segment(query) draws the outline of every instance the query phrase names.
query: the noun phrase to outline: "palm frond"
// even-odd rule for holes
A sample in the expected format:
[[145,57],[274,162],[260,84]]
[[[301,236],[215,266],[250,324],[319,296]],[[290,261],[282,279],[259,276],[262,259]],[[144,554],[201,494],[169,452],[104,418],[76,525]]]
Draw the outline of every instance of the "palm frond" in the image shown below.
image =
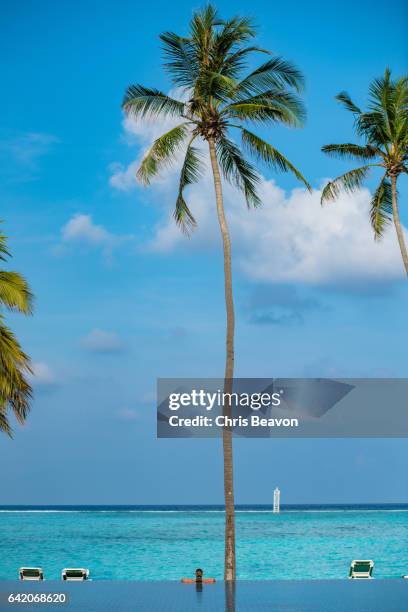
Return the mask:
[[322,151],[327,154],[334,157],[344,158],[348,158],[371,159],[378,155],[378,149],[370,145],[362,146],[356,144],[350,143],[346,143],[342,144],[336,144],[326,145],[322,147]]
[[287,158],[271,145],[256,135],[246,129],[242,128],[241,132],[243,145],[248,151],[252,155],[257,159],[271,166],[278,171],[286,172],[290,172],[307,187],[310,192],[312,189],[310,185],[300,172]]
[[241,48],[234,52],[227,55],[225,59],[220,68],[220,73],[235,79],[242,71],[246,67],[249,56],[254,53],[264,53],[269,54],[269,51],[256,46],[250,46]]
[[[9,409],[13,411],[18,421],[23,424],[29,410],[32,391],[27,378],[27,374],[31,373],[29,357],[23,351],[16,337],[5,324],[2,316],[0,314],[0,430],[11,436],[12,432],[7,413]],[[17,272],[0,270],[0,305],[8,309],[20,312],[24,314],[31,314],[32,310],[33,296],[25,279]],[[11,256],[7,246],[7,237],[0,231],[0,260],[6,260]]]
[[[7,261],[11,256],[11,255],[7,247],[7,238],[0,230],[0,261]],[[1,224],[3,222],[1,221],[0,221]]]
[[262,103],[261,101],[253,102],[247,102],[237,103],[228,106],[225,110],[228,114],[229,118],[235,120],[264,123],[273,122],[283,122],[292,125],[292,115],[286,113],[280,108],[266,102]]
[[233,118],[258,122],[278,121],[294,127],[298,127],[302,125],[305,115],[304,105],[298,97],[290,92],[276,89],[267,91],[262,94],[257,95],[231,103],[224,108],[223,112]]
[[270,89],[278,89],[287,86],[291,87],[300,92],[304,86],[304,78],[301,72],[292,63],[287,61],[280,57],[274,57],[261,65],[240,82],[237,87],[237,94],[261,93]]
[[141,85],[136,84],[128,87],[123,102],[122,106],[125,112],[129,115],[139,118],[166,116],[182,117],[184,112],[185,106],[183,102],[176,100],[156,89],[152,88],[147,88]]
[[369,145],[379,147],[383,145],[387,149],[391,139],[390,137],[389,128],[385,114],[382,112],[373,111],[362,113],[356,118],[355,125],[357,133],[359,136],[364,138]]
[[374,231],[374,236],[377,241],[382,237],[385,230],[392,220],[392,190],[390,181],[384,175],[373,196],[371,202],[370,218],[372,227]]
[[143,159],[136,173],[137,179],[145,185],[148,185],[153,177],[157,175],[161,168],[165,165],[171,165],[174,161],[174,155],[176,151],[185,140],[188,134],[188,123],[183,123],[173,128],[155,140],[155,141]]
[[193,103],[192,108],[197,107],[197,102],[202,102],[206,106],[206,100],[211,99],[212,105],[218,108],[220,106],[228,102],[236,85],[236,81],[231,77],[212,70],[208,68],[209,69],[202,69],[198,78],[196,79],[195,84],[193,97],[195,98],[195,107]]
[[377,132],[381,134],[380,138],[390,141],[394,140],[394,109],[395,84],[391,80],[391,72],[387,67],[383,77],[377,78],[372,81],[369,88],[369,112],[366,114],[375,117],[377,125]]
[[218,18],[217,10],[213,5],[209,4],[205,7],[194,14],[190,23],[190,40],[193,46],[196,59],[198,66],[208,65],[210,57],[210,51],[213,44],[215,32],[215,27],[224,25],[224,22]]
[[225,21],[219,18],[216,7],[210,3],[209,3],[197,12],[195,12],[191,20],[190,25],[191,39],[197,44],[201,44],[203,40],[207,37],[214,27],[224,25]]
[[180,175],[179,186],[179,190],[174,213],[174,217],[177,224],[181,227],[182,231],[188,235],[196,228],[196,222],[184,198],[184,189],[188,186],[198,181],[202,174],[203,169],[199,150],[191,145],[196,137],[193,136],[188,144],[186,153]]
[[224,176],[229,182],[233,184],[244,193],[248,207],[257,207],[261,205],[261,201],[257,193],[257,187],[260,177],[256,170],[243,156],[239,148],[232,141],[225,137],[220,137],[216,143],[216,150],[219,163]]
[[394,130],[396,143],[402,155],[408,155],[408,76],[404,76],[397,80],[395,84],[394,97],[394,123],[395,121]]
[[0,406],[0,431],[1,431],[6,434],[10,437],[12,437],[12,430],[8,419],[7,417],[6,408],[3,404],[3,406]]
[[251,19],[240,17],[237,16],[225,22],[221,28],[215,33],[211,51],[211,60],[214,66],[220,67],[223,64],[228,53],[235,50],[241,45],[254,37],[256,32]]
[[15,336],[5,325],[2,318],[0,316],[0,412],[1,416],[0,421],[0,429],[11,436],[11,429],[7,417],[7,407],[11,408],[15,416],[20,423],[24,423],[30,408],[30,402],[32,395],[32,390],[26,376],[31,371],[29,358],[23,351]]
[[394,85],[391,80],[391,74],[390,69],[386,68],[384,75],[373,79],[369,86],[369,109],[375,112],[386,112],[390,102],[393,89],[394,89]]
[[339,93],[336,97],[336,98],[345,108],[347,110],[353,113],[354,114],[360,114],[361,112],[360,108],[356,105],[354,103],[351,99],[347,92],[343,92],[345,91]]
[[367,112],[363,113],[361,109],[354,103],[346,92],[342,92],[335,97],[347,110],[354,114],[355,118],[355,127],[358,135],[365,138],[368,145],[380,146],[384,139],[385,135],[384,114],[381,109],[371,109],[371,112]]
[[194,46],[191,41],[172,32],[165,32],[160,35],[163,46],[164,55],[167,60],[164,65],[166,70],[170,75],[174,84],[185,87],[191,87],[198,75],[198,68],[197,59]]
[[342,189],[347,193],[351,193],[361,188],[362,184],[370,169],[371,165],[367,165],[352,170],[327,183],[322,192],[321,199],[321,203],[323,204],[327,201],[337,199]]
[[19,273],[11,271],[0,271],[0,303],[7,307],[8,309],[18,311],[25,314],[32,314],[33,296],[26,280]]

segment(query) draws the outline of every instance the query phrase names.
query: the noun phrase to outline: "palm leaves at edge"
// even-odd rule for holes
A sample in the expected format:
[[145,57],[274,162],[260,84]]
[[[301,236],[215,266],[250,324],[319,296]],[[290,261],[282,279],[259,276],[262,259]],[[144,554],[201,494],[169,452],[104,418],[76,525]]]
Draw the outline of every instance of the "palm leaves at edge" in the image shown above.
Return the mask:
[[33,302],[33,296],[25,279],[18,273],[14,271],[0,271],[0,301],[7,309],[20,312],[24,314],[32,314]]
[[236,144],[226,137],[217,139],[216,146],[217,157],[223,174],[227,181],[234,185],[243,192],[247,203],[247,207],[257,207],[261,205],[261,201],[257,193],[256,187],[260,180],[260,176],[255,168],[241,155],[241,151]]
[[370,220],[374,233],[375,240],[381,239],[385,230],[387,225],[389,225],[392,220],[392,191],[390,182],[385,175],[384,175],[377,188],[371,200]]
[[157,175],[161,168],[166,165],[171,165],[174,161],[174,154],[188,136],[188,123],[184,123],[176,126],[156,139],[142,160],[136,174],[138,180],[146,186],[150,183],[151,178]]
[[327,201],[336,199],[339,195],[342,189],[347,193],[351,193],[361,188],[364,180],[367,176],[370,169],[373,164],[369,164],[352,170],[347,172],[333,180],[327,183],[322,192],[321,199],[321,203],[323,204]]
[[[29,357],[23,351],[16,337],[5,324],[2,316],[0,316],[0,430],[11,436],[12,432],[7,415],[7,411],[10,406],[18,421],[23,423],[30,408],[30,402],[32,391],[25,374],[32,373]],[[18,272],[0,271],[0,303],[9,310],[14,310],[30,315],[32,311],[33,296],[27,282]],[[0,260],[5,261],[11,256],[7,248],[7,237],[0,231]]]
[[184,188],[198,181],[202,174],[202,168],[199,151],[191,145],[195,139],[195,135],[189,141],[180,175],[179,186],[179,190],[174,213],[174,217],[177,224],[181,227],[182,231],[188,235],[196,228],[196,222],[184,198]]
[[352,143],[345,143],[341,144],[332,144],[323,146],[321,151],[333,157],[353,159],[356,158],[366,160],[374,158],[381,152],[375,147],[371,145],[362,146]]
[[154,88],[149,88],[136,84],[128,87],[123,101],[122,106],[126,113],[136,118],[155,117],[160,115],[169,116],[182,117],[186,105],[182,102],[173,98]]
[[20,423],[24,423],[30,408],[30,400],[32,396],[32,389],[26,378],[26,374],[32,373],[29,357],[25,354],[13,333],[7,328],[3,321],[2,317],[0,317],[0,368],[1,372],[0,383],[0,430],[2,430],[10,436],[12,435],[12,430],[9,424],[7,416],[7,410],[10,406],[15,416]]
[[243,128],[241,128],[243,146],[254,156],[259,160],[271,166],[276,170],[286,172],[292,172],[297,179],[304,183],[310,193],[312,191],[312,187],[307,181],[296,167],[282,154],[278,150],[255,134]]
[[403,76],[395,81],[391,80],[391,72],[387,67],[383,76],[373,80],[369,87],[369,99],[368,110],[363,112],[351,99],[347,92],[341,92],[336,98],[344,107],[354,115],[356,133],[366,140],[363,146],[351,143],[328,145],[322,147],[322,151],[330,155],[342,158],[354,158],[365,160],[377,158],[376,162],[348,172],[327,184],[322,193],[321,202],[336,198],[341,188],[351,192],[360,187],[371,166],[381,167],[386,170],[371,199],[370,219],[375,240],[380,240],[386,227],[392,219],[393,212],[392,201],[392,191],[390,178],[395,172],[402,173],[407,172],[406,162],[407,158],[406,152],[408,143],[408,116],[407,112],[408,102],[408,76]]
[[237,94],[260,93],[266,89],[281,88],[286,85],[294,88],[297,92],[301,92],[304,87],[304,77],[294,64],[278,56],[270,59],[262,64],[237,84],[236,91]]

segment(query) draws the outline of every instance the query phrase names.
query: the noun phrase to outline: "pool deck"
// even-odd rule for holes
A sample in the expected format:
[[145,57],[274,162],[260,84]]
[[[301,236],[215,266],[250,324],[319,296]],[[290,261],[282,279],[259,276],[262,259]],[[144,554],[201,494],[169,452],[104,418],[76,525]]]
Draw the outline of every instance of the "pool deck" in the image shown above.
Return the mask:
[[[0,610],[68,610],[88,612],[121,611],[152,612],[156,611],[173,612],[244,612],[248,611],[267,612],[408,612],[408,580],[401,579],[379,580],[346,580],[324,580],[302,581],[296,580],[274,581],[241,581],[228,585],[222,582],[204,585],[200,591],[195,584],[185,585],[176,582],[92,581],[81,583],[68,583],[60,581],[29,582],[13,581],[0,581]],[[50,604],[7,604],[7,595],[17,592],[44,593],[67,593],[69,603],[56,605]]]

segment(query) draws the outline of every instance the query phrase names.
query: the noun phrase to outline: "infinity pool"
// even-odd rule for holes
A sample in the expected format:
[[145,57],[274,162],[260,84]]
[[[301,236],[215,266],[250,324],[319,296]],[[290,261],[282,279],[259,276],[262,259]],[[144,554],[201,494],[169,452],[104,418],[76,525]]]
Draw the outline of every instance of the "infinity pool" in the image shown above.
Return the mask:
[[35,593],[65,593],[68,599],[67,605],[55,606],[48,604],[38,609],[50,610],[67,610],[86,612],[120,612],[124,611],[151,612],[155,611],[172,612],[280,612],[405,612],[408,608],[408,580],[397,580],[335,581],[266,581],[248,582],[244,581],[228,585],[221,582],[211,585],[204,585],[202,590],[197,590],[195,585],[185,585],[175,582],[106,582],[72,583],[50,582],[38,583],[0,582],[0,610],[30,610],[37,609],[37,605],[26,606],[7,603],[7,594],[19,591]]

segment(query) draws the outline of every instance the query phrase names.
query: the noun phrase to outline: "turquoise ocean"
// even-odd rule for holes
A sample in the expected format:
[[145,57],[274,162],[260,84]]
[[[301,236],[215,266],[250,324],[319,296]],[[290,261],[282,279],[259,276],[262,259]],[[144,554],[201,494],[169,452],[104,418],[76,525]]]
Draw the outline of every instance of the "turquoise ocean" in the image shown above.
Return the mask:
[[[183,576],[191,576],[196,567],[203,567],[205,574],[222,580],[224,514],[222,508],[214,506],[174,507],[108,506],[12,507],[2,506],[0,510],[0,580],[17,578],[19,566],[41,566],[47,579],[59,579],[63,567],[87,567],[93,580],[178,580]],[[346,578],[351,559],[373,559],[375,563],[374,576],[378,578],[396,578],[408,573],[408,505],[389,506],[285,506],[279,515],[274,515],[269,506],[239,506],[236,515],[237,555],[238,579],[299,579]]]

